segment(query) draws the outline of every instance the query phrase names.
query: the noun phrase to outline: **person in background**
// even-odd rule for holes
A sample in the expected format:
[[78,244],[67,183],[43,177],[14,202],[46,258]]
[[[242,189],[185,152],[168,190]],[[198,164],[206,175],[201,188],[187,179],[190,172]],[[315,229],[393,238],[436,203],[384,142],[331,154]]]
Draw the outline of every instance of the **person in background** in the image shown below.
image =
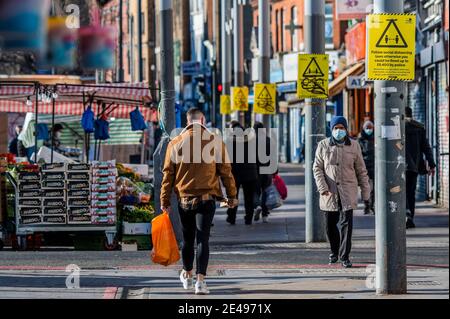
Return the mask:
[[[182,255],[183,267],[180,277],[184,290],[194,289],[193,266],[195,255],[195,243],[197,239],[197,252],[195,294],[200,295],[210,294],[205,281],[210,254],[209,247],[210,227],[215,214],[216,206],[216,200],[222,200],[223,196],[220,184],[220,179],[226,190],[228,207],[234,207],[238,205],[236,188],[226,147],[221,140],[220,145],[214,144],[214,156],[220,154],[221,158],[210,159],[202,158],[199,163],[194,158],[194,154],[204,154],[204,150],[209,146],[210,141],[214,141],[215,136],[205,127],[205,116],[198,108],[192,108],[187,114],[188,125],[183,132],[168,144],[164,165],[160,199],[162,211],[171,212],[171,194],[174,189],[179,202],[179,212],[182,225],[183,239]],[[196,135],[201,140],[195,141]],[[198,144],[201,149],[194,149]]]
[[[262,164],[257,156],[257,162],[258,182],[256,194],[260,200],[261,205],[256,208],[255,215],[254,219],[256,222],[260,220],[262,214],[263,223],[268,223],[268,218],[270,213],[266,205],[266,190],[272,183],[273,178],[273,174],[261,174],[261,168],[270,164]],[[259,142],[259,135],[258,133],[260,129],[263,130],[265,129],[264,124],[260,122],[255,122],[254,129],[256,134],[257,144],[257,148],[256,153],[258,156],[259,148],[258,150]],[[270,137],[266,134],[269,132],[265,132],[264,136],[265,138],[266,155],[270,156],[271,142]]]
[[375,206],[374,208],[375,201],[374,188],[375,172],[375,168],[374,164],[375,160],[375,146],[374,129],[374,125],[372,121],[368,120],[363,124],[363,128],[360,134],[358,141],[361,148],[363,157],[366,167],[368,173],[371,190],[370,202],[365,202],[364,215],[375,214]]
[[353,211],[358,207],[358,185],[361,189],[363,200],[368,201],[370,197],[370,189],[369,180],[359,143],[349,138],[347,121],[344,117],[336,116],[331,122],[332,137],[321,141],[318,146],[313,167],[314,176],[320,195],[320,209],[326,214],[327,222],[327,234],[330,242],[331,252],[329,263],[334,264],[340,260],[344,268],[352,268],[350,257],[352,243],[353,219]]
[[[419,175],[434,175],[435,173],[436,165],[431,147],[426,136],[425,126],[413,119],[413,113],[411,107],[406,107],[405,113],[406,145],[406,195],[407,199],[406,204],[407,214],[406,229],[417,227],[414,222],[416,198],[417,179]],[[428,170],[425,163],[424,156],[425,156],[429,168]]]
[[18,125],[16,125],[15,128],[15,135],[14,137],[10,142],[8,146],[8,151],[10,154],[14,154],[17,158],[19,155],[19,147],[18,143],[19,143],[18,137],[22,131],[23,127],[24,126]]
[[[249,143],[256,142],[254,140],[256,137],[253,130],[247,135],[240,123],[236,121],[232,121],[229,126],[233,131],[233,135],[227,137],[227,144],[233,146],[232,169],[238,196],[241,187],[243,187],[245,211],[245,225],[252,225],[255,207],[254,202],[255,194],[257,190],[258,176],[258,168],[256,162],[250,162],[249,157]],[[228,216],[226,220],[230,225],[235,225],[238,207],[228,209],[227,214]],[[236,154],[240,150],[244,151],[244,154]]]
[[63,149],[62,147],[61,138],[64,127],[60,124],[55,124],[52,129],[51,135],[50,133],[49,135],[49,139],[43,143],[45,144],[44,145],[50,148],[53,146],[54,151],[63,155],[67,154],[66,153]]

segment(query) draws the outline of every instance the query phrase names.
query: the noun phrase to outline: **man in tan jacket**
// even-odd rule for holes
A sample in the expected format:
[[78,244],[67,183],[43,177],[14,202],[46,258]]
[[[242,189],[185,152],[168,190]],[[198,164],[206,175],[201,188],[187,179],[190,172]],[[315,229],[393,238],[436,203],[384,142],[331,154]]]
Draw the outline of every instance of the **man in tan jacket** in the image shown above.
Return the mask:
[[[185,290],[193,289],[193,265],[195,257],[195,242],[197,238],[197,257],[196,268],[197,280],[195,287],[195,294],[210,294],[204,279],[206,275],[209,259],[209,245],[210,229],[216,209],[216,201],[226,202],[227,206],[232,208],[237,206],[237,197],[235,183],[231,170],[230,160],[225,145],[220,137],[210,132],[205,126],[205,117],[199,109],[190,109],[187,115],[188,125],[184,131],[169,143],[167,150],[163,171],[163,179],[160,199],[163,211],[170,211],[170,200],[173,189],[179,201],[179,211],[184,238],[182,250],[183,268],[180,278]],[[227,200],[223,197],[220,181],[221,180],[226,190]]]
[[319,143],[316,153],[313,169],[314,175],[320,196],[320,209],[327,214],[327,233],[331,247],[330,264],[337,263],[340,257],[343,267],[348,268],[352,267],[349,257],[351,250],[351,245],[353,226],[353,210],[357,209],[358,203],[358,185],[361,189],[363,200],[367,202],[370,198],[370,188],[368,175],[360,146],[358,142],[349,138],[347,120],[343,117],[334,117],[331,122],[332,137]]

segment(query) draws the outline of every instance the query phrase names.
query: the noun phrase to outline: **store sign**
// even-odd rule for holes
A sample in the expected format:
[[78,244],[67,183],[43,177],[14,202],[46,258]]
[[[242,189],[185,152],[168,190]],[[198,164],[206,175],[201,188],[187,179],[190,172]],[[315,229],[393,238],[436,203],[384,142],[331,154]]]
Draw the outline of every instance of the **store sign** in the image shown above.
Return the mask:
[[276,112],[276,84],[255,84],[254,92],[255,90],[254,99],[255,103],[254,104],[254,113],[259,114],[263,114],[274,115]]
[[364,19],[368,13],[369,15],[373,8],[373,0],[336,0],[336,15],[338,20]]
[[367,17],[368,42],[367,65],[366,63],[368,79],[371,80],[413,81],[415,77],[416,27],[416,15],[412,14],[375,14]]
[[311,98],[324,99],[328,98],[329,76],[329,56],[325,54],[299,54],[298,71],[298,77],[297,94],[300,99],[306,99]]
[[230,95],[222,95],[220,98],[220,113],[223,115],[227,115],[231,114],[231,99]]
[[231,110],[234,111],[248,111],[248,100],[249,92],[248,87],[232,87],[231,90]]
[[360,75],[362,76],[351,76],[347,77],[347,88],[350,89],[365,89],[370,87],[370,85],[365,79],[365,75]]

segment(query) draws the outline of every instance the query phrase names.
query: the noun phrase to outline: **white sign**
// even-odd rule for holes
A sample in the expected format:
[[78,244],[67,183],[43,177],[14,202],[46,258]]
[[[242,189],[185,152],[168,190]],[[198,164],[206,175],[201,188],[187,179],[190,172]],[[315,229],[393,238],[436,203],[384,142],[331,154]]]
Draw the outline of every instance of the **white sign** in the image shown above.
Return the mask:
[[298,81],[298,53],[293,53],[295,54],[290,54],[284,55],[283,60],[283,64],[284,82]]
[[338,20],[364,19],[366,15],[371,13],[373,9],[373,0],[336,0],[336,15]]
[[365,80],[365,75],[360,75],[362,76],[349,76],[347,79],[347,88],[350,89],[365,89],[370,87],[370,84],[366,81]]

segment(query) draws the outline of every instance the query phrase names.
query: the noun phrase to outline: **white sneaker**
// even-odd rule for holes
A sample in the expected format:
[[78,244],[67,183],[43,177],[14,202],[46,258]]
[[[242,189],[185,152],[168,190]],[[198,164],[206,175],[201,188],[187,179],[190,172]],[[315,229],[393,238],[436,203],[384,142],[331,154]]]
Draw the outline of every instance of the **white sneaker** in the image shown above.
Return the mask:
[[190,290],[194,288],[194,281],[192,277],[190,278],[187,277],[187,272],[184,270],[183,269],[180,275],[180,281],[182,282],[184,290]]
[[210,292],[207,287],[206,283],[201,281],[197,281],[195,285],[195,294],[198,295],[206,295],[210,294]]
[[263,223],[268,223],[268,216],[263,216]]

